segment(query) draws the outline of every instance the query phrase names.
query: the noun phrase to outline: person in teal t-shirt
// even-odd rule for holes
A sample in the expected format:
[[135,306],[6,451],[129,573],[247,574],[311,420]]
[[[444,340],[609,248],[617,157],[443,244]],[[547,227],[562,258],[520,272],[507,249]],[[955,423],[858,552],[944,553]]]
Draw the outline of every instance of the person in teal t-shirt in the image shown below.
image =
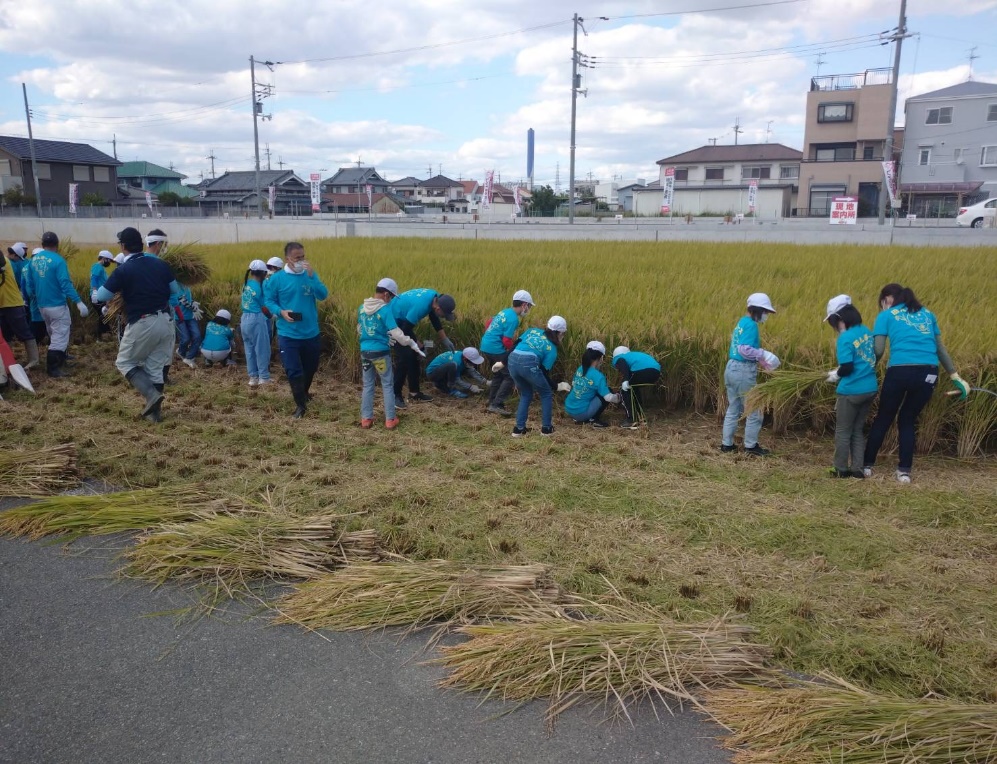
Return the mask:
[[[535,328],[527,329],[521,336],[509,356],[508,368],[520,394],[520,398],[516,414],[516,423],[512,433],[513,438],[523,437],[527,432],[526,423],[530,404],[535,392],[541,400],[542,422],[541,435],[550,437],[555,431],[552,423],[554,382],[549,375],[557,358],[557,350],[567,330],[567,323],[563,317],[555,315],[549,319],[546,330]],[[561,382],[556,385],[558,391],[568,392],[572,388],[568,382]]]
[[497,314],[488,322],[480,344],[480,350],[488,366],[493,369],[493,373],[486,412],[509,417],[513,414],[505,408],[505,403],[515,389],[515,385],[507,369],[508,355],[515,344],[515,340],[522,318],[526,316],[535,304],[531,295],[527,290],[517,290],[512,297],[512,306],[504,309]]
[[271,354],[269,311],[264,305],[263,284],[268,272],[266,263],[259,259],[254,259],[249,264],[244,279],[244,286],[240,302],[241,311],[240,330],[247,364],[248,382],[250,387],[266,386],[272,383],[269,369]]
[[661,367],[657,360],[648,354],[631,350],[625,346],[619,346],[613,350],[612,364],[622,378],[621,396],[627,418],[620,425],[626,429],[637,429],[643,419],[643,401],[641,388],[654,386],[661,377]]
[[600,370],[606,351],[604,344],[598,341],[590,341],[587,345],[582,357],[580,365],[576,371],[565,401],[565,412],[578,424],[590,424],[594,427],[604,428],[609,426],[601,417],[608,403],[618,404],[621,396],[610,391],[605,375]]
[[[455,398],[466,399],[469,393],[478,394],[489,384],[477,369],[485,360],[477,348],[468,347],[461,350],[447,351],[436,356],[426,369],[427,378],[432,382],[438,390]],[[471,378],[472,382],[465,380],[465,375]]]
[[878,410],[871,427],[864,455],[864,474],[869,477],[886,434],[896,418],[899,444],[899,457],[896,478],[899,483],[910,483],[915,447],[917,419],[929,401],[937,384],[939,363],[944,367],[962,400],[968,395],[970,387],[958,374],[941,340],[941,333],[935,315],[920,303],[911,288],[892,283],[883,287],[879,299],[881,311],[875,321],[873,330],[876,359],[882,357],[889,341],[890,358],[880,394]]
[[879,388],[875,368],[876,359],[872,332],[863,324],[859,311],[852,305],[849,295],[840,295],[828,301],[826,322],[838,335],[836,347],[837,368],[828,372],[827,383],[836,384],[836,406],[835,445],[832,476],[864,478],[862,468],[865,448],[864,423]]
[[213,319],[209,320],[206,326],[204,338],[200,348],[201,353],[205,359],[206,366],[210,367],[217,363],[223,362],[227,365],[235,365],[232,357],[234,330],[230,327],[231,313],[225,309],[219,309]]
[[103,335],[111,331],[111,327],[102,320],[102,310],[105,305],[97,300],[97,290],[107,282],[110,267],[113,262],[113,254],[107,250],[103,250],[98,253],[97,262],[91,266],[90,275],[91,301],[97,320],[96,339],[99,343],[103,339]]

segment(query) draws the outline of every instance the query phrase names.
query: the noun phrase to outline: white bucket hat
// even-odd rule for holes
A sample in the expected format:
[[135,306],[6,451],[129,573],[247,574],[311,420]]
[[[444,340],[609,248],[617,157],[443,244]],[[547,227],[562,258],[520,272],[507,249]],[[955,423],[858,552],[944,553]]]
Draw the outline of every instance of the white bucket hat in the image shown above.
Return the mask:
[[760,308],[768,312],[775,314],[776,312],[768,295],[764,293],[752,293],[747,300],[747,307],[755,307]]

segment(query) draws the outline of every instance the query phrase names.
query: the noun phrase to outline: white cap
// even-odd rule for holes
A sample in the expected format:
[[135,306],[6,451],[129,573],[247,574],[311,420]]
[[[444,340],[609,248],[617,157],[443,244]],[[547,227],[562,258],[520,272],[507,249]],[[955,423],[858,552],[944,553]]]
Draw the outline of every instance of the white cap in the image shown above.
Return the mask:
[[772,304],[770,299],[766,293],[752,293],[747,300],[747,306],[760,308],[774,314],[776,311]]
[[250,262],[248,269],[251,271],[266,271],[267,269],[266,263],[260,259],[255,259]]
[[465,347],[462,352],[463,357],[473,364],[478,365],[484,362],[484,358],[476,348],[472,347]]
[[98,259],[102,259],[113,260],[113,256],[111,252],[107,250],[101,250],[98,254]]
[[32,251],[32,256],[37,255],[45,251],[43,248],[39,247],[40,248],[34,248]]
[[550,318],[547,324],[547,329],[552,331],[563,332],[567,332],[567,322],[563,317],[556,315]]
[[396,282],[393,279],[385,277],[378,281],[376,287],[378,289],[383,289],[389,291],[392,295],[397,296],[398,294],[398,287]]
[[224,309],[219,309],[215,315],[219,318],[223,318],[227,320],[231,320],[231,314],[228,310]]
[[846,294],[841,294],[832,298],[827,302],[825,321],[838,312],[842,308],[847,305],[852,305],[851,297]]
[[586,348],[588,350],[595,350],[605,355],[606,351],[605,345],[599,341],[594,340],[587,343]]
[[621,355],[629,353],[630,349],[626,346],[617,346],[613,352],[613,359]]
[[531,295],[528,291],[524,290],[517,290],[513,295],[512,299],[514,302],[517,301],[524,302],[532,306],[535,304],[533,299]]
[[283,260],[279,256],[274,256],[269,259],[266,263],[267,266],[278,268],[283,268],[284,264]]
[[113,259],[115,263],[119,264],[123,264],[125,261],[125,256],[123,252],[117,254]]
[[7,249],[8,251],[22,258],[26,255],[27,247],[24,242],[17,242]]

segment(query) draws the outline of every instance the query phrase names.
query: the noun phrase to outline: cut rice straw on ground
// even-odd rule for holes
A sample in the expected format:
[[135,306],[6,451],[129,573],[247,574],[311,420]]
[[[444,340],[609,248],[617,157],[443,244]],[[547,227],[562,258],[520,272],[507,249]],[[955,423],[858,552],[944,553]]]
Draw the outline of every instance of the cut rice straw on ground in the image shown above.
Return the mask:
[[193,522],[168,525],[139,537],[135,547],[126,553],[127,564],[123,574],[160,584],[172,581],[187,583],[210,583],[229,594],[254,582],[266,580],[310,579],[351,562],[377,560],[380,556],[378,535],[374,530],[344,531],[343,526],[351,516],[328,514],[298,516],[271,511],[253,511],[235,515],[218,515]]
[[562,594],[543,565],[470,566],[445,560],[424,562],[357,563],[323,578],[301,584],[277,604],[278,623],[297,623],[306,627],[351,630],[397,626],[423,627],[436,623],[442,625],[468,622],[474,619],[535,617],[538,608],[555,606]]
[[738,750],[734,760],[740,764],[803,764],[833,762],[856,764],[950,764],[957,761],[978,764],[997,761],[997,704],[967,704],[941,699],[912,699],[870,693],[836,679],[825,677],[833,684],[783,690],[744,688],[717,691],[707,696],[707,708],[717,721],[734,731],[724,742],[725,747]]
[[161,523],[188,520],[222,509],[200,484],[180,487],[153,488],[96,495],[74,495],[50,497],[0,513],[0,534],[23,536],[35,539],[50,535],[62,535],[70,542],[82,536],[111,534],[129,531],[143,530]]
[[0,497],[30,497],[47,496],[65,489],[77,482],[78,475],[76,446],[70,443],[46,448],[28,450],[0,451]]
[[458,630],[471,638],[466,643],[442,648],[443,656],[435,661],[453,672],[440,682],[442,686],[486,693],[486,697],[523,702],[548,697],[547,723],[552,724],[559,714],[583,700],[601,701],[614,707],[614,714],[631,719],[628,709],[646,699],[660,699],[670,711],[673,704],[698,703],[696,696],[703,690],[730,686],[746,682],[777,683],[778,677],[765,666],[770,650],[751,641],[755,631],[748,626],[721,619],[706,623],[678,623],[652,614],[641,608],[634,608],[634,620],[573,620],[549,618],[534,621],[468,626]]

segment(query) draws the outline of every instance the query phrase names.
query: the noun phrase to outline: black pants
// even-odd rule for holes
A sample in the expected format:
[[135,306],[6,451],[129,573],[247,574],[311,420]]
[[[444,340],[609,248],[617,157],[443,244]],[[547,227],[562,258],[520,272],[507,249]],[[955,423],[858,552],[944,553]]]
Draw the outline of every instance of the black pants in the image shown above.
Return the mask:
[[660,377],[660,371],[653,369],[645,369],[632,373],[630,380],[630,389],[621,393],[622,403],[628,419],[635,421],[643,413],[643,399],[640,386],[649,386],[655,384]]
[[34,335],[30,326],[25,306],[14,306],[5,308],[0,308],[0,332],[8,343],[13,342],[15,338],[23,342],[34,340]]
[[47,328],[44,321],[31,321],[31,327],[32,333],[36,341],[40,344],[44,342],[47,337]]
[[938,367],[929,365],[903,365],[888,367],[880,393],[879,407],[871,427],[866,445],[864,462],[867,467],[875,465],[878,453],[884,439],[895,418],[897,423],[899,447],[899,457],[898,470],[908,473],[912,467],[915,448],[917,418],[932,396],[938,380]]
[[456,365],[448,363],[433,370],[432,374],[427,375],[429,379],[440,392],[449,393],[457,388],[456,383],[458,375]]
[[[407,380],[410,396],[420,393],[420,368],[419,357],[411,347],[396,344],[394,348],[395,367],[394,372],[394,392],[397,400],[401,398],[403,389]],[[414,325],[407,321],[402,320],[397,322],[399,327],[406,335],[415,339]]]
[[99,340],[103,335],[112,331],[111,326],[104,322],[104,317],[101,310],[105,307],[106,303],[95,302],[93,305],[93,313],[96,315],[97,327],[96,335]]
[[489,368],[497,362],[501,362],[505,365],[501,371],[493,373],[488,402],[488,406],[503,406],[515,388],[515,384],[508,371],[508,352],[500,354],[482,353]]

